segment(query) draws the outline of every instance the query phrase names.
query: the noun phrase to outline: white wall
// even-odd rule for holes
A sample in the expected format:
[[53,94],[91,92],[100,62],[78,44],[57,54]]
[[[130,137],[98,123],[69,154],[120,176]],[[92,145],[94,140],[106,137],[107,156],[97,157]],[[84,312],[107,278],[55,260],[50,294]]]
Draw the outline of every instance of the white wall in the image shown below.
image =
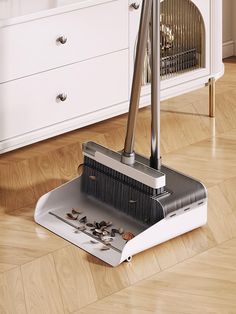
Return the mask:
[[235,20],[236,14],[236,1],[234,0],[223,0],[223,58],[229,57],[230,56],[235,55],[236,31],[236,24]]
[[233,35],[232,33],[234,44],[234,54],[236,57],[236,1],[234,0],[232,0],[232,31]]
[[232,18],[232,11],[233,3],[235,0],[234,1],[230,0],[223,0],[223,42],[225,42],[229,41],[233,39],[233,35]]

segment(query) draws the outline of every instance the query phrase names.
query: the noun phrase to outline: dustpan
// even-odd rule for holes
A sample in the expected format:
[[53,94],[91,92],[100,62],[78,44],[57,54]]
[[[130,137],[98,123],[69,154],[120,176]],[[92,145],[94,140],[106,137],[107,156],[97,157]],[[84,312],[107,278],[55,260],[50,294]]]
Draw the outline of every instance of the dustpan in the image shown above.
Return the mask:
[[[85,194],[80,193],[81,177],[78,177],[73,180],[57,188],[42,196],[38,201],[35,213],[35,221],[39,224],[72,243],[114,267],[125,261],[130,261],[132,256],[151,247],[201,226],[205,224],[207,219],[207,205],[206,196],[203,189],[203,198],[197,202],[192,204],[190,208],[186,207],[171,213],[152,226],[148,226],[138,222],[126,215],[117,211],[116,209],[103,203],[99,203]],[[81,216],[86,216],[88,221],[93,223],[95,221],[100,222],[104,220],[108,222],[112,222],[112,227],[130,232],[136,236],[127,242],[120,234],[116,235],[110,246],[109,250],[103,250],[104,244],[95,237],[88,230],[80,231],[77,228],[82,225],[77,221],[71,221],[66,214],[73,208],[82,210]]]
[[[126,260],[130,261],[134,255],[151,247],[201,226],[207,222],[207,193],[203,184],[196,180],[169,168],[161,165],[160,151],[159,147],[160,143],[160,68],[160,39],[159,27],[160,21],[159,0],[152,2],[152,68],[156,69],[152,73],[152,145],[151,150],[153,167],[160,170],[160,187],[164,191],[153,199],[157,204],[157,215],[154,221],[139,220],[125,212],[95,199],[82,190],[82,175],[42,196],[37,203],[35,213],[35,221],[39,224],[114,267]],[[147,38],[147,33],[142,33],[142,22],[146,24],[147,31],[151,13],[142,9],[140,26],[139,41],[144,43]],[[141,167],[149,166],[151,160],[139,155],[134,156]],[[143,6],[150,7],[150,0],[143,0]],[[84,147],[96,149],[96,144],[89,145],[89,143]],[[141,68],[139,63],[139,70],[135,75],[141,75]],[[117,153],[122,160],[122,153]],[[145,211],[149,213],[150,207]],[[97,235],[102,232],[101,236]]]

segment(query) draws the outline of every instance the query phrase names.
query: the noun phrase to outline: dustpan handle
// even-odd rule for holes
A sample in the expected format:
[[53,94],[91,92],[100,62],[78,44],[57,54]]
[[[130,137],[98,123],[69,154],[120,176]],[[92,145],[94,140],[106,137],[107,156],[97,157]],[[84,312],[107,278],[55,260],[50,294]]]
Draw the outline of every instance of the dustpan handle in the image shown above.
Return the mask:
[[148,36],[148,32],[151,15],[152,4],[152,0],[143,0],[138,37],[134,70],[132,85],[131,94],[130,104],[129,108],[127,128],[124,150],[122,156],[122,162],[129,164],[133,164],[135,159],[134,150],[134,140],[136,125],[137,115],[139,106],[141,89],[142,74]]
[[161,167],[160,144],[160,80],[161,76],[160,69],[160,24],[160,0],[153,0],[152,14],[151,25],[152,23],[151,32],[151,42],[152,46],[151,51],[152,51],[151,72],[151,150],[150,165],[151,167],[159,170]]

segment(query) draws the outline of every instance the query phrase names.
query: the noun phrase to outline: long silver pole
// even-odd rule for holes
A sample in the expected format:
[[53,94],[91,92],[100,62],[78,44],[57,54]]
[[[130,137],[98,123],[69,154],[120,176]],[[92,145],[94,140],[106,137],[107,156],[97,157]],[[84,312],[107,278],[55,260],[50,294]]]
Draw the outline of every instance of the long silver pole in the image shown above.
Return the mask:
[[151,16],[152,0],[143,0],[140,22],[136,54],[132,86],[131,95],[128,118],[126,138],[125,140],[124,151],[122,155],[122,162],[128,164],[133,164],[135,159],[134,152],[134,141],[136,126],[137,115],[139,106],[141,89],[142,75],[143,68],[145,56],[149,25]]
[[154,168],[159,170],[161,167],[160,144],[160,60],[160,15],[160,0],[153,0],[152,13],[152,37],[151,35],[152,41],[152,68],[151,91],[151,118],[152,116],[151,125],[151,151],[150,166]]

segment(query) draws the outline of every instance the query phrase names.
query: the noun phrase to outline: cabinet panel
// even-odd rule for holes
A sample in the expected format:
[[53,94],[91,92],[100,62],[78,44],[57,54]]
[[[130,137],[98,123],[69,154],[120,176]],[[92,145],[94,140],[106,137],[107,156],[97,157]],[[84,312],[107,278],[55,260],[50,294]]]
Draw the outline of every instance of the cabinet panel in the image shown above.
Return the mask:
[[[128,100],[128,50],[123,50],[118,52],[74,64],[28,77],[2,84],[0,84],[0,115],[1,119],[0,128],[0,141],[20,135],[83,115],[92,112],[124,102]],[[61,94],[65,94],[61,96],[61,101],[57,96]]]
[[111,2],[65,13],[20,24],[0,28],[0,83],[61,66],[128,48],[128,14],[127,9],[128,5],[127,0],[117,0]]

